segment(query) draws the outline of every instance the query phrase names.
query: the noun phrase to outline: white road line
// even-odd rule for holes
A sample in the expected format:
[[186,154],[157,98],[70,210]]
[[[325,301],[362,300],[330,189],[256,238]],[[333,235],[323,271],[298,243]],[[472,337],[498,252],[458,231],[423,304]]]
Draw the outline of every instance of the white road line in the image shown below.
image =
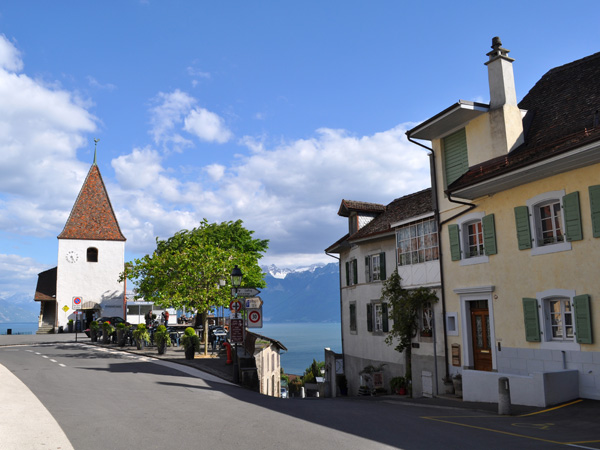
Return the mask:
[[56,363],[57,361],[53,359],[50,359],[50,361]]
[[45,355],[41,355],[42,357],[48,359],[49,357]]
[[57,364],[61,367],[66,367],[66,365],[61,363]]

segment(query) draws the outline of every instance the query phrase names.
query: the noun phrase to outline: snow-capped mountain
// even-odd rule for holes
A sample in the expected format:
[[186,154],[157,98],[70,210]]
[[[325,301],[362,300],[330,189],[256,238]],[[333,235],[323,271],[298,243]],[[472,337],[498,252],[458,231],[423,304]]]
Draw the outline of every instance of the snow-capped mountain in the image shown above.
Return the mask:
[[304,267],[300,267],[292,269],[288,268],[280,268],[274,265],[266,266],[261,266],[261,268],[265,274],[268,274],[274,278],[279,279],[285,279],[287,275],[292,273],[313,272],[317,269],[321,268],[325,266],[325,264],[319,263],[318,264],[314,264]]

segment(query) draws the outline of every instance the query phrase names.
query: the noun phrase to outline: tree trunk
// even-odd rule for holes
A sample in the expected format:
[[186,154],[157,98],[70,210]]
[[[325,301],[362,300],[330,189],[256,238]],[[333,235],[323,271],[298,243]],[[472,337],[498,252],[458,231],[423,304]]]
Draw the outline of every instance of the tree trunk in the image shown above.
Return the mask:
[[412,398],[412,347],[409,345],[405,350],[405,363],[406,367],[405,374],[406,382],[408,391],[408,395]]
[[208,312],[204,314],[203,337],[204,343],[204,355],[207,356],[208,354]]

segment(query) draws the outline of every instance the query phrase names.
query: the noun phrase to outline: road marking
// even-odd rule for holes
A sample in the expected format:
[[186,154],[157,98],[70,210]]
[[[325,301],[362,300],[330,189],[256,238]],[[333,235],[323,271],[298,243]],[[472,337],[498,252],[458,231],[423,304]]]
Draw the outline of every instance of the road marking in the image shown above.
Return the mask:
[[544,410],[531,413],[518,416],[519,417],[526,417],[544,413],[555,410],[578,403],[583,401],[582,399],[578,399],[578,400],[568,403],[551,408],[549,408]]
[[41,355],[43,358],[48,359],[49,357],[45,355]]
[[551,428],[551,427],[555,425],[554,423],[532,424],[524,423],[514,423],[510,425],[517,427],[530,428],[532,428],[542,430],[547,430]]
[[[533,440],[555,444],[562,445],[566,445],[565,443],[546,439],[533,437],[510,432],[503,431],[472,425],[449,421],[450,420],[444,420],[434,417],[436,416],[428,417],[422,417],[422,418],[441,422],[460,426],[492,432],[511,436],[524,438]],[[463,416],[454,416],[457,418],[461,418]],[[487,416],[490,417],[495,417],[493,416]]]
[[[591,450],[597,450],[597,448],[578,445],[572,443],[568,443],[565,445],[572,447],[584,449]],[[600,442],[600,441],[588,441],[591,443],[596,443]]]
[[61,367],[66,367],[66,365],[61,363],[57,364]]
[[42,353],[37,352],[33,352],[37,355],[40,355]]

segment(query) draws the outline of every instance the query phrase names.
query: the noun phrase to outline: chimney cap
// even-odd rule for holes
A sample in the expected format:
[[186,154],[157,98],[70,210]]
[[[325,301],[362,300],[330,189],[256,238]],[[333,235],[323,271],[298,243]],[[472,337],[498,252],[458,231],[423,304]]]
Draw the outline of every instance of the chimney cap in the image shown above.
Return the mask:
[[492,50],[485,55],[489,57],[489,61],[485,63],[486,65],[495,60],[501,58],[511,62],[515,59],[508,57],[509,50],[502,47],[502,43],[500,37],[497,36],[492,38],[492,47],[491,45]]

